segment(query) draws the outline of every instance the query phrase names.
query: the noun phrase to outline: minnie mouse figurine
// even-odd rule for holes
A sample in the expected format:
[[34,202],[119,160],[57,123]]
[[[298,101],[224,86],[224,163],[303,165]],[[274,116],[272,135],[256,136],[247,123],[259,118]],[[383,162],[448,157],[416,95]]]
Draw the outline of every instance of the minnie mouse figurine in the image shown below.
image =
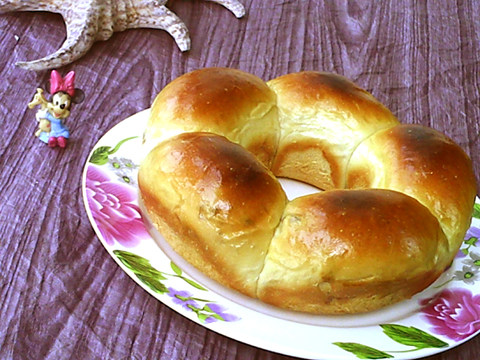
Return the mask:
[[51,97],[48,101],[43,94],[44,90],[39,87],[33,99],[28,105],[29,109],[39,104],[41,107],[36,114],[36,118],[38,122],[38,129],[35,135],[42,141],[52,148],[58,146],[64,149],[70,136],[69,130],[63,122],[70,114],[71,103],[79,103],[83,101],[84,97],[83,91],[74,87],[75,74],[72,70],[63,78],[56,70],[52,70],[50,80],[50,91]]

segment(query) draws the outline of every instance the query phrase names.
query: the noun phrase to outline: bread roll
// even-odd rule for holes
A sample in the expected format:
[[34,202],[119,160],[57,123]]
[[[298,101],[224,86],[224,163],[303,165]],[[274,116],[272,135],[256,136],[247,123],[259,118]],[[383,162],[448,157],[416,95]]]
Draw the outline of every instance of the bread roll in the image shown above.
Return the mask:
[[406,194],[414,198],[427,207],[439,221],[442,228],[449,241],[449,261],[452,260],[462,243],[466,232],[470,224],[476,192],[476,183],[470,159],[460,147],[444,135],[433,129],[418,125],[409,125],[405,124],[377,132],[358,146],[349,161],[347,187],[359,189],[366,188],[379,188],[395,190]]
[[225,136],[231,141],[240,144],[259,158],[261,162],[270,167],[276,152],[279,136],[279,127],[275,93],[269,88],[263,80],[251,74],[239,70],[227,68],[204,68],[186,74],[169,83],[157,96],[152,106],[148,124],[144,133],[144,141],[147,153],[160,142],[172,136],[185,132],[209,132]]
[[356,146],[364,139],[379,130],[397,125],[398,121],[393,114],[370,94],[342,76],[334,74],[312,71],[306,71],[282,76],[267,82],[277,95],[277,103],[279,110],[280,140],[275,161],[272,169],[277,176],[292,178],[311,184],[325,190],[344,187],[346,164]]
[[323,314],[356,313],[377,309],[410,297],[432,283],[445,269],[449,263],[448,244],[436,218],[416,200],[404,194],[388,190],[368,189],[364,190],[332,190],[295,199],[288,204],[272,242],[258,284],[258,298],[270,304],[289,309]]
[[[175,251],[209,277],[228,287],[281,308],[317,314],[340,314],[372,311],[408,298],[430,285],[452,261],[460,246],[471,219],[476,187],[471,161],[459,146],[438,131],[426,127],[400,124],[393,114],[370,94],[341,76],[313,71],[285,75],[265,83],[255,76],[234,69],[208,68],[183,75],[164,88],[156,98],[145,133],[145,146],[152,149],[141,165],[138,178],[141,199],[151,220]],[[275,176],[288,177],[309,183],[327,191],[289,201]]]
[[286,196],[276,177],[249,152],[239,145],[235,144],[220,136],[206,133],[184,133],[163,142],[148,154],[139,171],[138,179],[142,202],[149,213],[153,223],[166,238],[175,251],[214,280],[250,296],[255,296],[257,282],[274,230],[278,224],[286,203]]

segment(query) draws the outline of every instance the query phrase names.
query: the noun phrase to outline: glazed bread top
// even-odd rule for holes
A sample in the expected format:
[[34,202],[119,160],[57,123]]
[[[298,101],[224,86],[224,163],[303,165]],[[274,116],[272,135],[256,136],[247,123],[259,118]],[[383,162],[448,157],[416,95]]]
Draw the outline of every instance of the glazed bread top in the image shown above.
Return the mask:
[[257,156],[267,167],[271,166],[278,145],[279,133],[279,126],[275,93],[268,87],[264,81],[254,75],[239,70],[226,68],[208,68],[197,70],[186,74],[172,81],[159,93],[154,102],[151,110],[151,114],[144,136],[144,141],[149,150],[160,142],[172,136],[185,132],[208,132],[221,134],[231,141],[238,143]]
[[[265,83],[259,78],[238,70],[211,67],[183,75],[164,88],[156,98],[145,133],[145,146],[152,149],[142,163],[139,173],[140,195],[149,217],[175,251],[211,278],[230,288],[282,308],[313,313],[341,314],[370,311],[409,298],[435,281],[454,258],[470,223],[476,188],[471,161],[461,147],[436,130],[421,126],[400,124],[393,114],[370,94],[342,76],[312,71],[285,75]],[[276,176],[288,177],[312,184],[326,191],[288,201]]]
[[266,83],[277,93],[277,103],[279,108],[280,140],[275,161],[272,169],[279,176],[292,177],[324,189],[345,188],[345,173],[346,165],[353,151],[359,143],[378,130],[398,125],[396,117],[383,105],[369,93],[347,79],[339,75],[321,72],[307,71],[281,76]]
[[438,220],[449,242],[451,261],[462,243],[471,221],[471,217],[476,190],[476,183],[470,159],[464,151],[450,139],[432,128],[418,125],[400,125],[376,133],[361,143],[352,155],[348,165],[347,187],[356,189],[375,188],[389,189],[401,192],[414,198],[429,209]]
[[173,247],[182,251],[193,265],[203,270],[210,277],[223,283],[227,282],[236,289],[251,296],[255,296],[257,279],[262,269],[265,256],[275,229],[282,215],[286,202],[286,195],[274,175],[249,152],[242,147],[229,141],[225,138],[207,133],[183,133],[158,145],[146,158],[140,170],[139,181],[144,204],[152,215],[152,222],[160,228],[164,223],[175,230],[169,239]]
[[402,193],[378,189],[360,190],[333,190],[294,199],[287,205],[276,233],[272,240],[258,284],[257,296],[264,301],[281,307],[315,313],[353,313],[373,310],[409,297],[427,286],[439,276],[449,264],[448,243],[435,217],[416,200]]

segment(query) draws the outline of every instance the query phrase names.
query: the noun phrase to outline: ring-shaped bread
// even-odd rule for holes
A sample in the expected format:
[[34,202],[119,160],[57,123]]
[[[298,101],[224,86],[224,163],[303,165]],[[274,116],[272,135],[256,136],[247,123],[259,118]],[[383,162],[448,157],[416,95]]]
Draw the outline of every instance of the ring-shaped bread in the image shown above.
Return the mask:
[[[459,248],[470,223],[476,187],[471,161],[460,146],[433,129],[421,126],[400,124],[391,112],[370,94],[339,75],[311,71],[284,75],[267,83],[253,75],[239,70],[223,68],[206,68],[183,75],[170,83],[156,97],[144,136],[148,153],[139,170],[139,186],[142,202],[151,220],[176,252],[209,277],[232,289],[282,308],[312,313],[335,314],[366,312],[409,298],[435,281],[450,264]],[[301,180],[327,191],[288,201],[276,176]]]

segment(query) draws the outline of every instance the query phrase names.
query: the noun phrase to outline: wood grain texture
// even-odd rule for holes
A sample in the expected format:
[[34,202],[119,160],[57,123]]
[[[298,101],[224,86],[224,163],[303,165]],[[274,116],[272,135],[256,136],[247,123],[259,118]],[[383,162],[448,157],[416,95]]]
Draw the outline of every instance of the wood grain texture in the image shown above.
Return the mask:
[[[229,66],[251,72],[267,80],[289,72],[304,70],[333,71],[344,75],[370,91],[393,111],[402,122],[424,124],[444,132],[462,146],[473,160],[476,177],[480,180],[480,102],[480,1],[332,1],[244,0],[248,15],[240,21],[217,4],[200,1],[176,0],[168,5],[188,26],[192,40],[192,51],[182,54],[167,32],[139,29],[115,34],[109,41],[96,43],[85,57],[60,71],[76,70],[77,83],[86,93],[86,100],[74,108],[68,121],[73,139],[65,151],[49,149],[33,137],[36,125],[33,111],[26,108],[37,86],[47,84],[49,72],[27,72],[14,67],[16,61],[38,58],[54,51],[65,38],[61,16],[44,13],[20,13],[0,15],[0,107],[2,140],[0,144],[0,240],[0,317],[0,359],[99,359],[280,360],[292,358],[252,347],[209,331],[175,313],[149,295],[132,281],[113,261],[95,236],[86,215],[81,194],[81,178],[84,164],[92,147],[107,130],[128,116],[149,107],[155,96],[169,81],[188,71],[205,66]],[[480,351],[480,336],[464,344],[428,360],[476,359]]]

